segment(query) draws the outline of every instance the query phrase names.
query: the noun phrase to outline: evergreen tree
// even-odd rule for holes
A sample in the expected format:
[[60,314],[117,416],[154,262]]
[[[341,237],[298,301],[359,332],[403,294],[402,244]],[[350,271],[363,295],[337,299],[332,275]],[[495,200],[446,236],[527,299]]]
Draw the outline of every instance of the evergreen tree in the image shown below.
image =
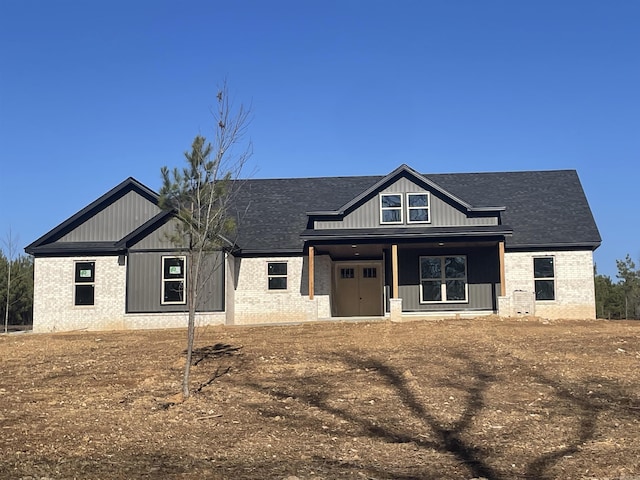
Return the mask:
[[637,269],[635,264],[628,253],[624,260],[616,260],[618,271],[617,276],[620,282],[624,297],[624,306],[625,314],[624,318],[640,318],[640,269]]
[[162,185],[160,192],[160,207],[173,211],[179,222],[176,230],[170,239],[177,249],[186,254],[186,270],[187,286],[186,299],[188,311],[187,340],[187,355],[182,387],[183,398],[188,398],[190,394],[189,379],[195,333],[195,322],[198,306],[205,300],[202,296],[204,283],[210,275],[211,254],[222,249],[224,240],[230,238],[234,228],[234,222],[229,210],[229,205],[239,183],[237,179],[246,161],[252,153],[251,143],[244,140],[249,119],[249,111],[242,106],[234,111],[228,97],[226,82],[217,95],[217,108],[214,112],[215,132],[213,143],[209,143],[204,137],[199,135],[193,140],[190,152],[185,152],[186,168],[169,170],[166,166],[161,169]]
[[30,325],[32,321],[33,299],[33,260],[31,257],[22,255],[10,261],[0,250],[0,311],[2,315],[2,331],[7,332],[10,326],[22,325]]
[[598,318],[615,319],[619,319],[624,318],[624,292],[619,284],[613,283],[612,279],[608,276],[596,274],[595,279],[596,307],[596,314]]

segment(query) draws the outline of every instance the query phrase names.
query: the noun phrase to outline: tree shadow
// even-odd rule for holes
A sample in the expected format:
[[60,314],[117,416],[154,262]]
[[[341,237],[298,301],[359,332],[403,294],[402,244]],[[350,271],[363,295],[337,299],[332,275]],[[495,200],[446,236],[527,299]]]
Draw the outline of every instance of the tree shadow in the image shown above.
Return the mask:
[[[293,397],[351,424],[356,425],[371,438],[377,438],[389,443],[412,443],[419,447],[452,455],[468,468],[473,476],[494,480],[502,478],[499,473],[484,460],[482,449],[472,444],[463,438],[463,434],[476,414],[480,412],[484,406],[483,396],[490,383],[495,380],[492,375],[482,370],[481,365],[462,355],[456,355],[457,359],[464,361],[471,375],[471,385],[466,385],[456,382],[447,382],[449,386],[466,390],[468,398],[463,411],[456,421],[450,424],[442,422],[425,408],[416,389],[417,385],[391,366],[375,358],[362,358],[346,353],[334,354],[340,362],[355,370],[374,371],[378,379],[393,390],[406,409],[428,426],[435,435],[435,440],[431,440],[423,435],[405,428],[386,425],[344,408],[339,408],[331,405],[331,392],[313,378],[305,378],[303,382],[305,386],[303,391],[287,391],[283,389],[268,389],[258,384],[248,385],[256,390],[265,391],[281,400]],[[394,478],[419,478],[412,475],[400,477],[394,472]]]
[[227,344],[217,343],[213,345],[201,347],[193,350],[193,356],[192,365],[196,366],[204,361],[225,356],[231,356],[237,354],[242,347],[241,345],[237,347]]
[[[197,366],[201,363],[220,359],[224,357],[236,357],[243,346],[233,346],[229,344],[217,343],[216,344],[193,349],[192,364],[193,366]],[[214,381],[230,372],[232,368],[231,364],[226,366],[217,366],[214,373],[206,381],[201,383],[195,390],[196,393],[201,393],[203,389],[211,385]]]
[[[306,375],[294,382],[280,383],[275,387],[253,383],[247,386],[281,400],[292,398],[338,418],[342,422],[356,427],[367,436],[391,443],[412,443],[420,448],[452,456],[469,471],[470,476],[494,480],[514,477],[514,472],[505,472],[491,462],[497,456],[495,446],[474,441],[474,418],[491,412],[494,407],[486,404],[487,389],[509,380],[490,372],[494,368],[481,359],[477,360],[462,352],[448,352],[453,364],[450,375],[435,382],[435,386],[460,391],[465,400],[461,408],[451,408],[449,420],[440,419],[433,403],[429,408],[430,393],[422,390],[417,379],[385,361],[374,358],[361,357],[348,353],[337,353],[326,359],[327,364],[337,361],[355,371],[365,371],[374,376],[372,381],[389,388],[395,397],[400,400],[398,407],[428,429],[431,435],[423,435],[418,427],[393,425],[387,417],[390,413],[386,412],[384,417],[366,415],[364,411],[337,404],[334,399],[341,394],[339,381],[328,388],[327,382],[314,375]],[[636,417],[640,408],[640,400],[627,393],[614,381],[598,378],[571,381],[549,377],[532,368],[524,361],[511,357],[509,367],[517,367],[534,382],[550,387],[553,392],[552,403],[554,411],[565,409],[574,428],[564,435],[561,446],[524,461],[521,478],[544,480],[553,478],[551,471],[563,457],[579,452],[582,445],[593,439],[596,434],[599,414],[604,411],[615,411],[619,417]],[[420,478],[410,475],[394,472],[393,478]],[[596,394],[588,387],[594,383],[604,386]]]
[[[607,412],[615,412],[619,419],[626,418],[635,419],[640,411],[640,399],[634,398],[630,395],[616,382],[603,378],[591,378],[578,382],[559,381],[523,366],[536,381],[553,389],[556,398],[567,403],[570,416],[574,419],[575,431],[572,437],[567,439],[566,444],[552,451],[543,454],[532,460],[527,466],[525,474],[526,478],[532,478],[544,480],[553,478],[549,471],[556,463],[564,457],[578,453],[583,445],[595,438],[600,414]],[[590,389],[592,385],[599,385],[602,391],[598,393]]]

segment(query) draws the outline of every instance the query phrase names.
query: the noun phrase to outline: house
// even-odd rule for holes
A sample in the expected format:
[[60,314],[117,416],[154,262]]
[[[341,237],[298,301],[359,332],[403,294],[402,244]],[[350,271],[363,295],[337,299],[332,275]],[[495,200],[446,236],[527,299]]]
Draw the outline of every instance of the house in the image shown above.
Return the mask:
[[[391,318],[476,316],[490,314],[505,316],[532,315],[548,318],[595,318],[593,252],[602,241],[575,170],[442,174],[421,174],[404,164],[385,176],[371,176],[243,180],[234,208],[239,218],[234,244],[215,255],[204,304],[197,319],[200,324],[259,324],[355,317]],[[186,325],[185,280],[186,259],[166,238],[177,220],[158,206],[158,195],[131,177],[25,248],[35,259],[34,331],[52,331],[181,327]]]

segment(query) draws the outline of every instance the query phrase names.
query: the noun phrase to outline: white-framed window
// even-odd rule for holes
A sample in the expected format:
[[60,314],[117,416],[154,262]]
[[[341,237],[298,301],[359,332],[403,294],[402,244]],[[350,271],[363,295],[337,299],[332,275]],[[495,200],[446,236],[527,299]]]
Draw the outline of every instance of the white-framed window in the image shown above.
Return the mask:
[[538,301],[550,301],[555,300],[555,280],[554,257],[550,256],[544,257],[533,257],[535,293],[535,299]]
[[185,270],[186,264],[186,258],[183,256],[162,256],[162,299],[161,304],[186,304],[186,274]]
[[76,261],[75,266],[74,293],[74,305],[79,306],[92,306],[95,302],[95,262],[91,261]]
[[467,259],[465,255],[451,255],[449,256],[421,256],[419,260],[420,264],[420,303],[468,302]]
[[399,224],[403,223],[403,194],[399,193],[392,193],[388,194],[380,194],[380,224]]
[[287,262],[267,262],[268,290],[287,290],[288,278],[288,268]]
[[429,192],[425,192],[421,193],[407,193],[407,219],[408,223],[428,223],[431,221],[430,212],[430,196]]

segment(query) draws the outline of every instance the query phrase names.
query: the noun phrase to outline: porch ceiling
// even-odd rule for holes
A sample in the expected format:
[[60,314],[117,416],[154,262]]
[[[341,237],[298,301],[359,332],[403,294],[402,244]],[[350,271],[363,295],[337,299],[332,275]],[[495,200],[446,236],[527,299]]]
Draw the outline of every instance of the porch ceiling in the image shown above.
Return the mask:
[[[346,259],[353,260],[358,258],[367,259],[382,258],[383,254],[383,250],[391,248],[391,243],[366,243],[356,241],[352,242],[344,243],[321,244],[310,242],[314,246],[316,254],[321,255],[326,254],[330,255],[333,259]],[[416,242],[399,244],[399,248],[404,249],[437,250],[447,251],[468,249],[475,247],[497,246],[497,241],[445,241],[441,242],[437,241],[418,241]]]

